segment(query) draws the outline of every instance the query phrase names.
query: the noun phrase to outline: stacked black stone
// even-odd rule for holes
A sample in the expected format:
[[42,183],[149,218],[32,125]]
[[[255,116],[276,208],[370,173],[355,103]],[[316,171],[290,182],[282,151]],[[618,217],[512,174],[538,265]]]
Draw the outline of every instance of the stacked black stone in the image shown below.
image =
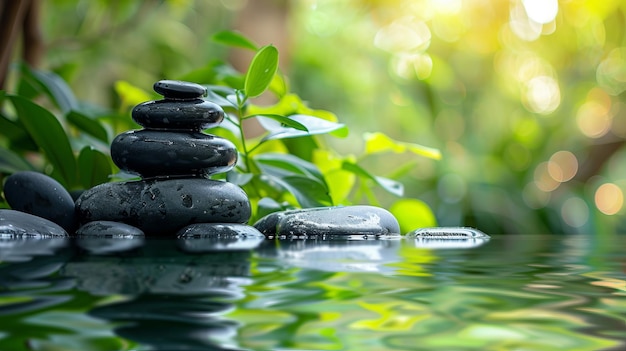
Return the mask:
[[220,125],[225,115],[220,106],[202,99],[207,92],[203,86],[187,82],[165,80],[154,83],[154,90],[165,97],[161,100],[146,102],[135,107],[131,116],[143,129],[125,132],[115,138],[111,146],[111,155],[114,163],[123,171],[139,175],[143,179],[135,181],[102,184],[86,191],[75,203],[80,223],[95,221],[111,221],[129,224],[142,230],[149,235],[172,235],[186,226],[195,223],[247,223],[251,214],[249,201],[242,189],[231,183],[207,179],[209,175],[227,172],[235,166],[238,154],[235,146],[229,141],[214,135],[203,133],[202,130]]

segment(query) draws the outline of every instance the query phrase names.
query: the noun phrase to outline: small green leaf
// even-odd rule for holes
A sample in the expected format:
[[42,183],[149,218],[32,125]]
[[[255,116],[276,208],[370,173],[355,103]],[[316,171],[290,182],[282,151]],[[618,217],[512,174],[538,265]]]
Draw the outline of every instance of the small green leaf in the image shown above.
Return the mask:
[[303,131],[308,133],[309,131],[307,127],[299,122],[289,117],[273,114],[259,114],[257,115],[244,117],[243,119],[253,118],[254,117],[265,117],[270,118],[280,123],[282,127],[288,127],[293,128],[297,130]]
[[404,187],[402,183],[383,177],[375,176],[371,174],[357,164],[345,160],[342,164],[342,169],[352,172],[361,177],[366,179],[370,179],[380,186],[388,192],[397,196],[403,196],[404,192]]
[[115,83],[114,88],[116,92],[120,98],[122,107],[124,109],[133,107],[141,103],[152,100],[153,96],[148,93],[140,88],[137,87],[126,81],[121,80],[116,82]]
[[278,50],[271,44],[260,49],[253,58],[246,75],[244,86],[244,92],[248,98],[252,98],[261,95],[269,86],[278,68]]
[[366,154],[371,154],[392,151],[390,152],[398,153],[409,152],[436,160],[441,159],[441,155],[440,150],[413,143],[409,143],[396,141],[390,138],[386,135],[380,132],[374,133],[365,133],[365,139],[366,143],[365,148]]
[[78,166],[80,178],[80,183],[83,188],[87,189],[100,184],[108,182],[112,171],[111,165],[108,156],[97,150],[89,146],[85,146],[81,151],[78,158]]
[[217,33],[212,36],[212,40],[218,43],[226,45],[235,47],[239,47],[256,51],[258,48],[254,43],[239,32],[235,31],[230,31],[226,30]]
[[301,124],[308,130],[306,131],[283,126],[280,122],[264,117],[259,117],[258,120],[263,127],[270,132],[270,133],[263,138],[262,141],[280,139],[301,137],[310,135],[329,134],[339,137],[345,137],[348,133],[348,129],[344,124],[332,122],[324,119],[306,115],[293,115],[289,116],[291,120]]
[[93,119],[82,113],[72,110],[66,116],[67,121],[76,127],[80,130],[108,144],[108,134],[104,126],[97,121]]
[[76,161],[70,145],[69,140],[63,128],[55,116],[47,110],[25,98],[12,95],[8,96],[15,108],[18,116],[20,120],[31,137],[35,142],[43,151],[49,162],[53,165],[55,172],[61,179],[57,179],[67,187],[70,187],[75,184],[76,174]]
[[437,226],[437,221],[430,207],[425,203],[417,199],[400,199],[393,204],[390,208],[390,212],[395,216],[399,223],[401,232],[405,234],[418,228],[433,227]]

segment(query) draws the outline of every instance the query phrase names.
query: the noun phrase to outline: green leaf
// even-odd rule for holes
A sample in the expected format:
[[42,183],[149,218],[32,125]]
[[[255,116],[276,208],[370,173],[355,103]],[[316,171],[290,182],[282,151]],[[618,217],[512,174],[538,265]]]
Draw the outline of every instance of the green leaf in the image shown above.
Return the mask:
[[21,157],[13,152],[7,149],[0,147],[0,173],[7,173],[11,174],[20,171],[34,170],[34,167]]
[[404,191],[404,187],[402,183],[383,177],[378,176],[374,176],[358,165],[354,163],[345,160],[342,164],[342,169],[352,172],[361,177],[366,179],[370,179],[380,186],[388,192],[397,196],[403,196]]
[[288,118],[306,127],[307,131],[286,127],[279,122],[269,118],[259,117],[258,120],[263,127],[270,132],[270,133],[263,138],[262,141],[280,139],[301,137],[310,135],[329,134],[339,137],[345,137],[348,133],[348,129],[344,124],[332,122],[324,119],[306,115],[292,115]]
[[104,143],[108,143],[108,134],[104,126],[97,121],[93,119],[82,113],[72,110],[66,116],[67,121],[73,125],[80,130],[104,142]]
[[239,32],[235,31],[230,31],[226,30],[217,33],[212,36],[212,40],[218,43],[226,45],[235,47],[239,47],[256,51],[258,48],[254,43]]
[[228,182],[235,184],[239,186],[243,186],[247,184],[251,181],[254,176],[254,174],[250,173],[243,173],[232,170],[227,173],[227,174],[226,178]]
[[256,162],[263,173],[281,177],[295,175],[305,176],[305,177],[316,180],[319,183],[324,187],[326,187],[326,182],[324,177],[315,164],[308,162],[290,154],[268,153],[263,153],[254,157],[254,161]]
[[259,114],[257,115],[244,117],[243,119],[258,117],[265,117],[270,118],[280,123],[282,127],[288,127],[293,128],[297,130],[303,131],[308,133],[309,131],[307,127],[299,122],[289,117],[273,114]]
[[147,92],[142,89],[137,87],[126,81],[121,80],[115,82],[114,88],[119,97],[120,97],[122,108],[130,108],[144,102],[149,101],[153,99],[153,95],[151,95]]
[[284,210],[286,208],[279,203],[273,199],[268,197],[264,197],[259,200],[257,204],[257,217],[260,218],[272,213]]
[[76,161],[70,145],[69,140],[62,126],[54,115],[42,107],[22,97],[12,95],[8,96],[15,108],[18,116],[20,120],[31,137],[35,142],[43,151],[49,162],[53,165],[55,172],[61,179],[57,179],[67,187],[70,187],[75,184],[76,174]]
[[441,159],[441,155],[440,150],[413,143],[401,142],[393,140],[386,135],[380,132],[374,133],[365,133],[365,139],[366,143],[365,148],[366,154],[371,154],[385,152],[403,153],[408,151],[412,153],[433,159]]
[[401,232],[405,234],[418,228],[433,227],[437,226],[437,222],[433,213],[429,206],[425,203],[417,199],[400,199],[391,206],[389,210],[395,216],[399,223]]
[[278,50],[271,44],[260,49],[253,58],[247,72],[244,84],[244,91],[247,97],[250,98],[261,95],[269,86],[278,68]]
[[248,111],[249,115],[270,114],[274,114],[286,116],[297,115],[306,115],[316,117],[333,122],[337,122],[338,118],[331,112],[324,110],[317,110],[309,108],[301,99],[297,94],[284,94],[276,104],[269,106],[262,106],[250,105]]
[[316,180],[303,176],[294,175],[290,176],[280,177],[270,175],[266,175],[267,180],[275,183],[281,186],[294,195],[301,207],[306,208],[326,206],[332,205],[332,200],[328,192],[328,189],[321,184]]
[[17,121],[13,121],[9,119],[0,113],[0,134],[6,137],[10,142],[11,148],[15,149],[33,151],[37,151],[37,146],[28,133],[23,125]]
[[57,105],[62,113],[67,113],[71,110],[77,108],[78,103],[72,91],[67,83],[58,75],[52,72],[43,71],[30,68],[26,65],[22,65],[22,74],[26,76],[23,78],[32,80],[31,84],[36,84],[44,93],[50,97],[53,102]]
[[78,166],[80,178],[80,183],[83,188],[87,189],[100,184],[108,182],[112,171],[111,165],[108,156],[101,152],[89,146],[85,146],[81,151],[78,158]]

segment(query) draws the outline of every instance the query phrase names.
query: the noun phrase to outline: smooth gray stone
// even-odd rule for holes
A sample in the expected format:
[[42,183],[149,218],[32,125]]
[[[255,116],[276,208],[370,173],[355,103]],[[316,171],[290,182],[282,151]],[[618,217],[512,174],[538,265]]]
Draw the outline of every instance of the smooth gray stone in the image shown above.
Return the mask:
[[232,142],[223,138],[198,132],[180,132],[144,130],[126,132],[119,135],[113,140],[111,147],[111,155],[114,162],[120,169],[146,177],[185,175],[208,175],[227,172],[235,166],[238,155],[236,148]]
[[395,217],[387,210],[372,206],[348,206],[344,207],[327,207],[277,212],[268,215],[262,218],[253,225],[268,238],[289,239],[359,239],[369,239],[387,235],[400,234],[399,225]]
[[143,230],[146,235],[174,235],[182,228],[193,223],[246,223],[251,213],[249,200],[242,189],[231,183],[199,178],[180,178],[182,179],[147,180],[101,184],[86,191],[76,202],[79,219],[83,223],[100,220],[105,220],[126,223]]
[[160,80],[153,85],[154,91],[166,98],[173,99],[180,99],[182,100],[199,98],[207,94],[207,89],[201,85],[194,83],[175,80]]
[[222,223],[198,223],[187,226],[179,231],[177,235],[179,247],[187,252],[233,251],[255,249],[258,245],[265,240],[265,236],[255,228],[244,224]]
[[54,179],[44,174],[31,171],[24,171],[15,173],[7,178],[4,187],[4,195],[8,204],[12,209],[30,214],[47,219],[63,227],[67,232],[71,232],[75,229],[76,221],[74,206],[74,201],[68,191],[58,182]]
[[46,219],[26,213],[14,210],[0,209],[0,239],[38,238],[63,237],[68,237],[67,232],[60,226]]
[[95,221],[89,222],[81,226],[76,232],[76,236],[91,237],[99,237],[103,238],[107,237],[124,238],[144,237],[144,232],[138,228],[132,226],[124,223],[111,221],[102,221]]
[[132,112],[132,119],[140,125],[147,128],[156,129],[166,129],[193,130],[197,131],[214,127],[223,121],[224,113],[220,106],[211,102],[200,99],[186,101],[166,100],[150,101],[135,106]]

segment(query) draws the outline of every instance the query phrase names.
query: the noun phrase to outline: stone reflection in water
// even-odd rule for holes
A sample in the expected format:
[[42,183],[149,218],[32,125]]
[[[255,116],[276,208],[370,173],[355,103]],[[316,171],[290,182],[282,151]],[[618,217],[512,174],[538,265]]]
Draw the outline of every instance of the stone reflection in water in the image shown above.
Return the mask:
[[[250,251],[232,251],[214,252],[209,255],[194,255],[182,251],[184,243],[175,244],[172,240],[146,240],[143,247],[113,255],[84,255],[68,263],[62,270],[62,275],[75,278],[77,288],[93,295],[109,296],[114,295],[127,296],[127,300],[97,307],[89,312],[91,316],[107,320],[119,326],[114,331],[118,336],[149,346],[155,350],[179,350],[183,349],[204,350],[229,350],[236,349],[231,340],[236,334],[238,324],[219,316],[232,308],[232,302],[243,296],[241,285],[248,284]],[[200,238],[195,240],[194,248],[202,247]],[[124,245],[112,244],[108,247],[124,247]]]
[[402,240],[398,235],[389,239],[377,240],[296,240],[266,241],[257,250],[260,256],[277,259],[279,262],[298,267],[333,272],[393,272],[386,264],[397,261],[398,256],[397,252]]

